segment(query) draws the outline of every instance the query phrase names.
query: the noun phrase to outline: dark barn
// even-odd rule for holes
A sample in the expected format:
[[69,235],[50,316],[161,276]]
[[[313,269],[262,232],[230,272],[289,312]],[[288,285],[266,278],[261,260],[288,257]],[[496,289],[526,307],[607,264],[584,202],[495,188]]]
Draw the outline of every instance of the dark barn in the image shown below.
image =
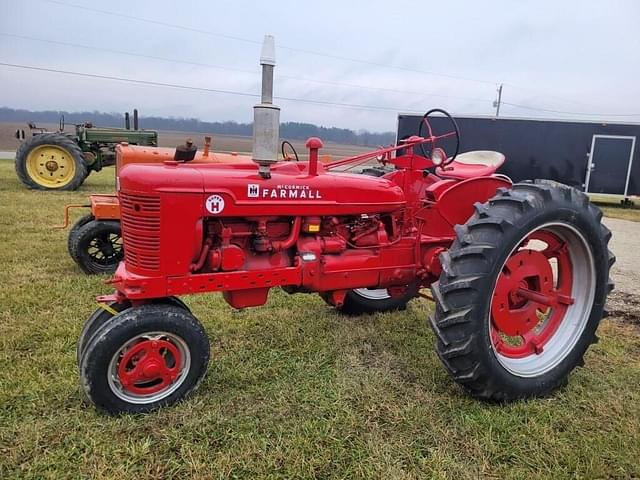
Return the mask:
[[[496,150],[506,155],[506,161],[499,171],[517,181],[535,178],[552,179],[575,187],[590,193],[631,196],[640,195],[640,160],[635,138],[640,136],[640,124],[604,123],[534,119],[478,117],[456,117],[461,135],[461,152],[473,150]],[[422,116],[400,114],[398,118],[398,139],[417,134]],[[434,117],[430,121],[436,134],[451,130],[446,117]],[[447,139],[443,145],[449,154],[452,145]]]

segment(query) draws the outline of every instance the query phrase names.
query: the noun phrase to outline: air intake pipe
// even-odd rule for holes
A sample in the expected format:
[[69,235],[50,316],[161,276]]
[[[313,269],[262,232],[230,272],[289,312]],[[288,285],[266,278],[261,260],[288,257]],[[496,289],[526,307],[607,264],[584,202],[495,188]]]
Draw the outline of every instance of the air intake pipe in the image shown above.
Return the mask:
[[277,162],[277,154],[279,138],[279,120],[280,108],[273,104],[273,77],[275,64],[275,44],[274,37],[270,35],[265,35],[261,54],[260,63],[262,67],[262,82],[261,103],[254,106],[253,141],[253,161],[258,164],[260,177],[270,178],[270,165]]

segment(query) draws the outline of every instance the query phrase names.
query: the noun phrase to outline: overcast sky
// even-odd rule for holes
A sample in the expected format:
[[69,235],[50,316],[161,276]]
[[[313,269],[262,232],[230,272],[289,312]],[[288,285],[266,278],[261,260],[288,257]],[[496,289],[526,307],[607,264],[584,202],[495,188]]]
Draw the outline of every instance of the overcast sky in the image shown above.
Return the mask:
[[[275,35],[277,58],[275,95],[283,97],[383,108],[361,109],[278,100],[282,121],[298,121],[372,131],[394,130],[397,111],[424,111],[432,107],[443,107],[455,114],[492,114],[497,84],[504,83],[502,115],[539,116],[640,122],[640,1],[479,0],[459,1],[304,1],[124,0],[101,2],[85,0],[0,0],[0,62],[246,93],[259,93],[259,67],[260,43],[264,34]],[[142,115],[185,116],[211,120],[251,121],[254,97],[133,84],[0,66],[0,106],[30,109],[124,111],[138,107]],[[143,18],[150,22],[83,9],[78,6]],[[552,113],[511,106],[507,103],[571,113]],[[82,48],[50,42],[55,41],[91,47]],[[577,113],[603,114],[591,118]],[[104,48],[136,55],[106,52]],[[612,115],[638,114],[626,117]]]

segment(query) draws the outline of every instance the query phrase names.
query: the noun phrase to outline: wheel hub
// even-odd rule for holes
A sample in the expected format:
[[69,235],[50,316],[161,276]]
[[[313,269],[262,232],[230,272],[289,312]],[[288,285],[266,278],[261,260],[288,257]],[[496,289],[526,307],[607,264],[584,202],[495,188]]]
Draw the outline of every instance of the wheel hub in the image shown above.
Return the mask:
[[[500,331],[510,336],[523,335],[535,327],[538,322],[537,312],[540,307],[540,298],[545,300],[553,298],[553,272],[547,258],[540,252],[528,249],[519,251],[507,261],[499,278],[493,295],[492,306],[493,320]],[[540,295],[539,301],[532,300],[526,296],[532,290]]]
[[143,364],[142,371],[144,377],[152,379],[156,377],[161,375],[163,371],[162,365],[152,360]]
[[53,160],[48,160],[45,165],[46,169],[50,172],[54,172],[58,170],[58,164],[57,162]]
[[[491,302],[491,332],[492,342],[497,353],[507,358],[521,358],[540,355],[563,321],[568,308],[575,301],[571,296],[573,281],[573,267],[567,244],[555,234],[542,230],[533,233],[522,242],[520,249],[513,253],[506,262],[497,280]],[[546,246],[540,250],[527,247],[535,243],[541,243]]]
[[117,372],[120,383],[125,391],[138,395],[148,395],[155,394],[169,387],[177,377],[182,367],[182,360],[179,350],[170,341],[159,339],[149,339],[141,341],[125,352],[120,361]]
[[60,146],[56,145],[41,145],[34,148],[28,153],[25,166],[29,177],[40,186],[48,188],[59,188],[63,187],[73,180],[76,172],[76,167],[73,157],[67,150]]
[[92,261],[101,266],[105,266],[119,262],[123,256],[122,247],[122,237],[118,234],[111,232],[110,232],[94,237],[89,243],[87,247],[87,253],[91,258]]

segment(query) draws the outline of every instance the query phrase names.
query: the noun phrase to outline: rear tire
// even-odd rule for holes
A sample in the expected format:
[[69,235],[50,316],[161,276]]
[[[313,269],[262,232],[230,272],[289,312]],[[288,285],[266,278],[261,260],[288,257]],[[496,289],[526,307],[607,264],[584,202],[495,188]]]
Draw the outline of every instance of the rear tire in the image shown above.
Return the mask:
[[91,220],[70,233],[68,240],[68,247],[71,257],[86,274],[111,274],[115,272],[119,263],[124,257],[124,249],[122,239],[120,222],[116,221]]
[[148,304],[126,310],[111,318],[96,331],[86,348],[80,367],[80,380],[87,397],[100,409],[110,414],[129,413],[145,413],[180,401],[196,388],[206,373],[210,353],[209,340],[202,326],[193,315],[181,308],[173,306]]
[[602,214],[581,191],[553,182],[539,181],[517,184],[511,189],[501,189],[488,203],[475,205],[476,212],[465,225],[456,227],[456,239],[449,250],[441,255],[443,271],[439,280],[432,287],[436,310],[430,321],[436,337],[436,350],[445,367],[455,380],[471,395],[483,399],[506,401],[546,395],[565,384],[571,371],[584,363],[583,356],[590,344],[598,341],[595,333],[603,313],[606,297],[613,287],[608,275],[615,258],[607,247],[611,233],[601,222]]
[[75,141],[63,134],[57,133],[43,133],[32,137],[22,143],[16,152],[15,167],[16,173],[20,181],[30,189],[71,191],[77,189],[84,181],[89,171],[84,159],[82,151]]
[[343,305],[337,308],[340,312],[350,315],[372,314],[372,313],[393,311],[406,309],[407,303],[417,295],[417,289],[412,287],[407,287],[407,292],[400,296],[393,297],[388,293],[387,289],[369,289],[365,288],[352,290],[347,293]]

